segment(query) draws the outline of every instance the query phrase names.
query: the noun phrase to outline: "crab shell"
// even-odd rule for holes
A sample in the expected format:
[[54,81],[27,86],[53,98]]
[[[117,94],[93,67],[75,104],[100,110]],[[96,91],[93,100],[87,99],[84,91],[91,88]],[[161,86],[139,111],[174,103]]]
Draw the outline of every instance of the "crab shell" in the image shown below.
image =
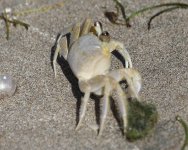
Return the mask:
[[101,41],[94,35],[90,34],[80,37],[80,38],[72,45],[69,53],[67,59],[72,70],[75,75],[78,79],[85,80],[90,79],[95,76],[99,75],[103,75],[108,73],[111,65],[111,54],[109,50],[103,46]]

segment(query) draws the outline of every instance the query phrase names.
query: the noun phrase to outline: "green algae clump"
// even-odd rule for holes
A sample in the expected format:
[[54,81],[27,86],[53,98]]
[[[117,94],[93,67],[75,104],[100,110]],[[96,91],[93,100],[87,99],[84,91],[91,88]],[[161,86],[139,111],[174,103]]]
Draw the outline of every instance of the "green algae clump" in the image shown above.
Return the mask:
[[126,136],[129,141],[134,141],[143,138],[147,135],[153,131],[154,127],[157,122],[158,118],[158,114],[155,106],[151,104],[147,104],[143,102],[140,102],[134,99],[129,102],[128,111],[128,126],[126,134]]

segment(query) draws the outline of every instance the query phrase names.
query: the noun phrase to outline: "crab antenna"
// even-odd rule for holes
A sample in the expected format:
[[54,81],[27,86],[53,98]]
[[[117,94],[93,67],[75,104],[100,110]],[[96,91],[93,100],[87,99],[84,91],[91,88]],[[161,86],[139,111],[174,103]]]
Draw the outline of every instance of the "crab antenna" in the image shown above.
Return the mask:
[[98,37],[102,34],[103,31],[101,22],[97,21],[94,23],[94,28]]

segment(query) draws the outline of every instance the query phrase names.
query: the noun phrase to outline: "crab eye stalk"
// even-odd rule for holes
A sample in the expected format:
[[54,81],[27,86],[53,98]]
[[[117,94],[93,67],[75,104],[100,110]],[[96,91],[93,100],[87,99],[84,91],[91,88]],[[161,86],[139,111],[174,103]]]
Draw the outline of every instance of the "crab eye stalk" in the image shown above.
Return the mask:
[[100,27],[100,28],[102,32],[103,27],[102,29],[102,23],[100,21],[96,21],[95,23],[94,21],[94,26],[96,27]]
[[101,35],[103,31],[102,24],[101,22],[97,21],[95,22],[94,23],[94,28],[96,32],[96,35],[99,36]]
[[106,31],[104,31],[104,33],[103,31],[99,37],[100,40],[104,42],[109,42],[111,37],[110,38],[110,34]]

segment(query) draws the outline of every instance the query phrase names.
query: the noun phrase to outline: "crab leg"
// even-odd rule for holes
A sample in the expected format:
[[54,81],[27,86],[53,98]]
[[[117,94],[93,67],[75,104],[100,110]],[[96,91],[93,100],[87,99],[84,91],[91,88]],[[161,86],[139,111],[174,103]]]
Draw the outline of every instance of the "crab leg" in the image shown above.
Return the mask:
[[[63,36],[65,36],[69,33],[72,28],[70,27],[67,28],[62,32],[59,34],[56,40],[55,46],[55,50],[53,51],[55,51],[53,56],[53,60],[52,62],[55,76],[56,78],[57,73],[56,68],[56,64],[58,55],[63,55],[64,58],[67,59],[68,51],[67,41],[66,37]],[[62,40],[62,44],[61,42]],[[62,49],[61,47],[62,45]]]
[[89,89],[86,93],[85,91],[84,97],[85,98],[83,98],[81,103],[82,103],[80,108],[79,121],[76,127],[76,130],[78,130],[82,122],[85,115],[86,110],[88,101],[90,96],[90,92]]
[[102,88],[102,86],[103,88],[105,84],[104,80],[105,76],[104,75],[101,75],[97,76],[89,80],[85,81],[79,81],[79,86],[81,91],[84,92],[84,98],[82,100],[80,110],[79,117],[79,121],[76,127],[76,130],[78,130],[82,122],[85,115],[86,110],[88,101],[90,96],[90,93],[98,90]]
[[[55,78],[57,73],[56,68],[56,63],[58,55],[58,54],[63,55],[64,58],[67,59],[68,51],[68,47],[67,43],[68,45],[67,38],[63,36],[65,36],[69,33],[71,32],[70,42],[69,45],[73,45],[71,44],[73,43],[79,38],[80,32],[80,23],[78,23],[74,25],[65,29],[64,31],[60,33],[56,41],[55,47],[56,46],[55,52],[53,58],[53,67],[55,76]],[[62,38],[62,43],[61,41]],[[62,45],[62,49],[61,47]]]
[[84,21],[82,29],[80,36],[83,35],[87,34],[87,32],[88,34],[92,25],[92,20],[88,18]]
[[128,52],[124,46],[124,44],[120,42],[113,40],[111,40],[109,44],[111,45],[109,46],[111,50],[109,51],[111,52],[115,50],[116,50],[124,57],[125,63],[125,68],[132,68],[132,63],[131,58]]
[[67,59],[68,51],[67,43],[67,39],[65,38],[62,39],[62,47],[61,49],[60,42],[61,37],[60,36],[57,40],[56,44],[56,48],[53,56],[53,63],[52,61],[53,65],[53,66],[55,77],[56,78],[57,73],[56,68],[56,64],[58,55],[63,55],[64,58]]
[[106,119],[109,108],[109,98],[111,89],[110,86],[109,82],[107,82],[105,86],[104,92],[104,96],[103,101],[102,110],[100,120],[100,128],[98,136],[101,136],[102,133],[104,128],[104,124]]
[[71,32],[70,45],[71,45],[79,38],[80,34],[80,23],[76,23],[73,27]]
[[99,136],[101,135],[104,128],[104,124],[106,119],[109,107],[109,98],[111,90],[114,89],[116,90],[118,97],[118,103],[120,111],[121,116],[123,121],[123,129],[124,133],[126,132],[127,122],[128,122],[127,119],[127,108],[128,104],[127,101],[127,97],[123,91],[120,86],[113,78],[109,77],[108,79],[109,79],[107,83],[106,81],[104,92],[104,96],[103,105],[100,121],[100,125]]
[[[100,124],[101,129],[99,133],[101,134],[103,130],[104,126],[104,124],[106,117],[109,105],[109,97],[111,86],[110,88],[109,81],[109,77],[107,77],[103,75],[99,75],[89,80],[85,81],[79,81],[79,86],[81,91],[85,93],[84,95],[84,99],[83,97],[80,110],[79,119],[79,121],[76,128],[77,131],[82,122],[85,115],[86,109],[87,104],[89,99],[90,93],[93,92],[97,91],[103,88],[104,86],[105,91],[104,96],[104,100],[102,113],[101,118],[101,126]],[[114,81],[116,82],[115,79]]]
[[58,44],[55,50],[55,52],[53,56],[53,63],[52,61],[54,73],[56,79],[57,74],[56,67],[56,63],[57,59],[60,49],[59,45]]
[[119,98],[118,97],[118,101],[117,101],[119,106],[120,112],[123,122],[123,133],[127,132],[126,131],[127,126],[128,122],[127,114],[128,104],[128,100],[126,95],[121,88],[119,84],[117,84],[116,89],[117,94]]

